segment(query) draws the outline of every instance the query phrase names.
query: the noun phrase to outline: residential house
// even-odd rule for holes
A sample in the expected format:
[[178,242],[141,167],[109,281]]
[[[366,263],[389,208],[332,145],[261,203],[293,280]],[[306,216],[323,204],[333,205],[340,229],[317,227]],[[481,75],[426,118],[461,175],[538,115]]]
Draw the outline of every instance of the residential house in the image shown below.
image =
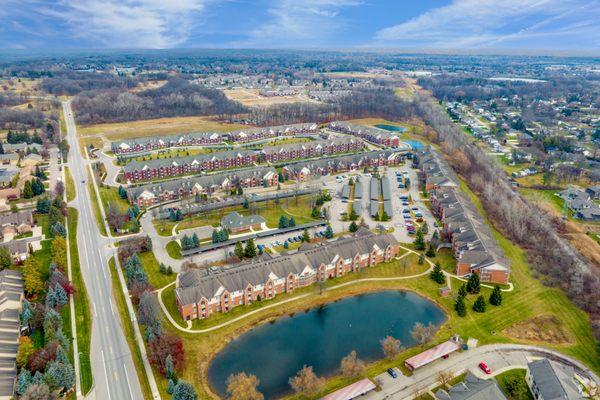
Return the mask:
[[15,177],[19,175],[19,169],[16,167],[10,166],[0,167],[0,188],[7,188],[11,186],[11,184],[15,178]]
[[544,358],[536,361],[529,362],[527,366],[527,370],[525,379],[533,395],[536,400],[575,400],[584,399],[577,383],[574,378],[575,373],[572,367],[557,363],[548,359]]
[[231,234],[237,234],[245,232],[252,230],[257,231],[262,230],[262,226],[266,223],[263,217],[256,215],[252,215],[246,216],[242,215],[237,212],[233,211],[222,218],[221,223],[221,227],[226,230]]
[[20,333],[20,320],[19,315],[21,308],[23,297],[23,280],[20,272],[6,269],[0,272],[0,400],[4,400],[13,399],[17,374],[16,363],[16,358],[18,350],[18,341]]
[[592,200],[595,196],[594,186],[585,190],[574,188],[568,188],[558,193],[558,196],[565,200],[566,206],[572,211],[573,211],[576,217],[583,220],[592,221],[600,220],[600,206]]
[[479,378],[470,372],[468,372],[464,380],[464,381],[457,383],[448,390],[440,389],[435,392],[435,398],[439,400],[505,400],[507,399],[494,380],[489,379],[489,380]]
[[176,282],[176,301],[183,320],[204,319],[217,312],[227,312],[240,305],[249,305],[256,301],[271,299],[282,293],[289,293],[298,288],[310,285],[318,280],[323,281],[337,277],[388,261],[396,257],[399,251],[398,241],[390,234],[376,235],[365,229],[360,229],[355,235],[315,244],[305,244],[295,253],[290,254],[284,253],[279,256],[228,267],[201,269],[191,269],[178,275]]

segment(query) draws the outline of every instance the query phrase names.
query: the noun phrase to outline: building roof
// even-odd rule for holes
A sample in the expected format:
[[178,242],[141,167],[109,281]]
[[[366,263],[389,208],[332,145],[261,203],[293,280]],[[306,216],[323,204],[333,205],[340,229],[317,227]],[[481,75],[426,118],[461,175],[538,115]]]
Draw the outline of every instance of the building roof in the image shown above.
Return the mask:
[[222,218],[221,222],[221,226],[226,229],[237,229],[251,226],[257,224],[262,224],[266,222],[263,217],[256,215],[252,215],[246,216],[242,215],[235,211],[233,211]]
[[559,364],[545,358],[536,361],[530,362],[528,368],[532,378],[541,395],[544,400],[562,400],[583,399],[573,379],[574,373],[573,368]]
[[414,369],[418,368],[436,360],[459,349],[459,346],[457,342],[451,339],[425,351],[405,360],[405,364],[411,368]]
[[368,392],[372,390],[376,387],[374,383],[368,378],[365,378],[358,381],[338,390],[323,397],[321,400],[351,400]]
[[435,394],[436,399],[441,400],[506,400],[506,398],[494,380],[490,380],[480,379],[468,371],[464,381],[453,386],[447,391],[440,389]]

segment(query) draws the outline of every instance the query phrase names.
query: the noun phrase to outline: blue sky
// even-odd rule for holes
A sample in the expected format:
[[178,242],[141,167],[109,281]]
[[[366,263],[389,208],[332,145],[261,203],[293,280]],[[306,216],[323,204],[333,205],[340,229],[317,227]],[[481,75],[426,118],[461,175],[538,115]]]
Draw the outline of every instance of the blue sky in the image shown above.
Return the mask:
[[582,51],[597,53],[600,49],[600,0],[349,0],[3,0],[0,9],[0,48],[43,49],[68,48],[342,48],[374,48],[434,51],[505,49],[557,52]]

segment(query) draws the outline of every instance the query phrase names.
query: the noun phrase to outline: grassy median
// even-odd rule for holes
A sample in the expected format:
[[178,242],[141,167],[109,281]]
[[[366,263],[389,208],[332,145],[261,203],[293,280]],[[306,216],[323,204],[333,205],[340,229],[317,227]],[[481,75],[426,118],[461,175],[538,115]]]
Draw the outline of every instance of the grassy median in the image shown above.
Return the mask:
[[100,206],[92,180],[94,178],[88,170],[88,180],[87,185],[92,205],[95,221],[98,228],[103,236],[107,236],[106,228],[104,222],[100,208]]
[[76,191],[73,177],[68,166],[63,166],[65,174],[66,184],[65,182],[67,201],[68,203],[76,198]]

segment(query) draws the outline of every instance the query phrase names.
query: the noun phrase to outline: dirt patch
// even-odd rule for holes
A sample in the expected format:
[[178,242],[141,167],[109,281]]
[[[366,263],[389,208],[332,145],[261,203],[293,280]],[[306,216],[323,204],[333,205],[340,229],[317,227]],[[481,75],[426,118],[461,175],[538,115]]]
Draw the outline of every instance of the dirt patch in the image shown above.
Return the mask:
[[542,342],[546,344],[557,345],[565,345],[574,343],[570,335],[559,320],[553,315],[541,315],[529,319],[504,329],[504,334],[515,339],[531,342]]
[[247,106],[269,106],[275,104],[307,102],[316,102],[301,94],[286,96],[277,96],[267,97],[259,95],[260,89],[226,89],[228,90],[223,90],[224,94],[231,100],[237,101]]

